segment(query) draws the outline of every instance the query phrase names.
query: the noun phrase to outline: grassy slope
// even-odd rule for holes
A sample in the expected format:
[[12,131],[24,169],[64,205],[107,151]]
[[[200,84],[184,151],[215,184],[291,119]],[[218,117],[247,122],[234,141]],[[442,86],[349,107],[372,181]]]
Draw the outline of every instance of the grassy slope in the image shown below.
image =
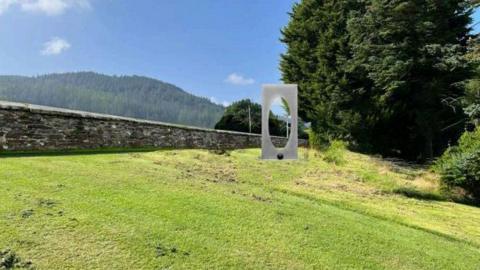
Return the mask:
[[392,191],[408,188],[435,195],[437,187],[435,176],[419,169],[405,168],[359,154],[347,153],[348,163],[338,166],[325,162],[313,152],[304,150],[299,162],[272,162],[258,160],[259,150],[236,150],[229,156],[194,150],[88,155],[0,158],[0,249],[10,247],[23,258],[30,259],[40,269],[90,268],[117,269],[187,268],[294,269],[314,268],[423,269],[480,269],[480,208],[442,201],[414,199],[398,195]]

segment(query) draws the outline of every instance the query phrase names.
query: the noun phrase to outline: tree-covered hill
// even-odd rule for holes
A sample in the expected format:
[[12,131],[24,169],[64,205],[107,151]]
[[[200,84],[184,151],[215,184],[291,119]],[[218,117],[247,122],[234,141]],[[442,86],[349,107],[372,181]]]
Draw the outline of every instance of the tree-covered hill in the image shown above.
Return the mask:
[[99,74],[92,72],[77,72],[73,73],[53,74],[32,77],[18,76],[0,76],[0,100],[31,103],[35,104],[102,113],[181,124],[205,127],[213,127],[223,114],[224,108],[220,105],[215,104],[206,98],[198,97],[186,92],[174,85],[150,78],[138,76],[111,76]]

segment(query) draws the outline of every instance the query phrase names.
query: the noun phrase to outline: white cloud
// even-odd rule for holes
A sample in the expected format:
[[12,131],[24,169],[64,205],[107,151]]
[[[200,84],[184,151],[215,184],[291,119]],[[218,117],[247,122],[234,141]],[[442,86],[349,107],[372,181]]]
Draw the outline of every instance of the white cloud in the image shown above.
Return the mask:
[[7,10],[11,7],[15,5],[19,6],[23,11],[30,12],[43,13],[50,16],[59,15],[63,14],[67,9],[74,8],[91,8],[90,0],[0,0],[0,14]]
[[231,103],[227,101],[223,101],[222,104],[224,107],[229,107],[227,106],[231,105]]
[[214,103],[218,104],[218,100],[214,97],[210,97],[210,101]]
[[210,101],[216,104],[221,105],[225,107],[229,106],[231,103],[227,101],[225,101],[219,102],[218,99],[217,99],[214,97],[210,97]]
[[233,73],[229,75],[228,76],[225,80],[226,83],[228,83],[236,85],[247,85],[254,84],[255,82],[255,80],[251,78],[245,78],[245,77],[241,75],[236,73]]
[[0,14],[1,14],[9,8],[9,7],[17,2],[17,0],[0,0]]
[[70,48],[71,46],[66,40],[56,37],[55,37],[50,40],[44,43],[44,46],[41,52],[42,55],[57,55]]

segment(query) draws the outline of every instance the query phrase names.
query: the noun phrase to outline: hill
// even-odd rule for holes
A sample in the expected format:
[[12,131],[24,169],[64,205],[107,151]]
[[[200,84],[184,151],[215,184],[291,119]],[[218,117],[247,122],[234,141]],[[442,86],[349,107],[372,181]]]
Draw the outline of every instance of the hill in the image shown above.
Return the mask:
[[19,76],[0,76],[0,99],[10,101],[21,102],[101,113],[187,125],[212,128],[222,115],[224,110],[223,106],[215,104],[206,98],[198,97],[188,93],[174,85],[150,78],[138,76],[111,76],[88,72],[78,72],[74,73],[54,74],[31,77]]
[[331,154],[302,149],[300,160],[295,162],[260,161],[258,149],[232,151],[222,155],[202,150],[166,150],[146,152],[79,154],[73,155],[4,156],[0,161],[0,250],[10,248],[23,263],[29,260],[40,269],[334,269],[480,269],[480,208],[444,201],[439,193],[436,175],[424,169],[391,162],[351,152],[344,152],[347,162],[336,164],[326,162]]

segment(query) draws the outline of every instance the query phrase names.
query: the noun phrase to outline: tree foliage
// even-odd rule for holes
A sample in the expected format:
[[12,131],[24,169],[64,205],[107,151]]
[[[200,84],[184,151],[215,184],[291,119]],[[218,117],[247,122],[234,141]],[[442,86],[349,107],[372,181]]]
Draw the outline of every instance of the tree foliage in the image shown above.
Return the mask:
[[[227,107],[223,116],[215,126],[215,129],[227,130],[243,132],[249,132],[250,129],[249,124],[249,109],[250,111],[251,133],[261,134],[261,125],[262,109],[260,104],[253,102],[249,99],[245,99],[233,103]],[[277,116],[270,112],[269,123],[269,127],[270,135],[277,136],[285,136],[286,134],[285,126],[286,124],[277,117]]]
[[[215,126],[215,129],[236,131],[243,132],[250,132],[249,119],[249,112],[250,114],[251,133],[261,134],[261,126],[262,109],[260,104],[254,102],[249,99],[244,99],[233,103],[227,107],[224,114]],[[277,116],[270,111],[269,118],[269,131],[271,136],[277,136],[286,137],[286,124],[284,116]],[[305,129],[305,124],[302,119],[298,119],[298,137],[304,139],[308,139],[308,135]],[[282,102],[282,106],[286,113],[289,114],[288,106],[286,102]]]
[[469,40],[469,50],[467,54],[467,59],[471,64],[474,68],[474,73],[473,77],[466,82],[465,86],[465,96],[460,100],[464,108],[465,113],[470,117],[471,123],[475,126],[480,126],[480,38],[478,34]]
[[467,1],[455,0],[437,1],[431,0],[304,0],[294,6],[289,24],[282,30],[282,40],[287,46],[287,51],[282,57],[280,66],[285,83],[299,83],[299,112],[304,119],[312,122],[313,131],[323,140],[344,139],[362,149],[413,159],[425,159],[440,154],[451,141],[455,141],[464,129],[460,123],[465,116],[460,105],[447,101],[463,96],[462,82],[470,76],[471,68],[465,57],[469,29],[471,9]]
[[460,139],[458,146],[451,147],[436,161],[435,168],[440,173],[443,183],[450,187],[460,187],[466,190],[472,198],[479,202],[480,202],[480,128],[478,128],[472,132],[465,132]]
[[207,99],[195,96],[171,84],[145,77],[137,76],[110,76],[89,72],[78,72],[74,73],[55,74],[32,77],[14,76],[0,76],[0,99],[28,103],[94,112],[159,121],[204,127],[213,127],[223,113],[224,107],[213,103]]

